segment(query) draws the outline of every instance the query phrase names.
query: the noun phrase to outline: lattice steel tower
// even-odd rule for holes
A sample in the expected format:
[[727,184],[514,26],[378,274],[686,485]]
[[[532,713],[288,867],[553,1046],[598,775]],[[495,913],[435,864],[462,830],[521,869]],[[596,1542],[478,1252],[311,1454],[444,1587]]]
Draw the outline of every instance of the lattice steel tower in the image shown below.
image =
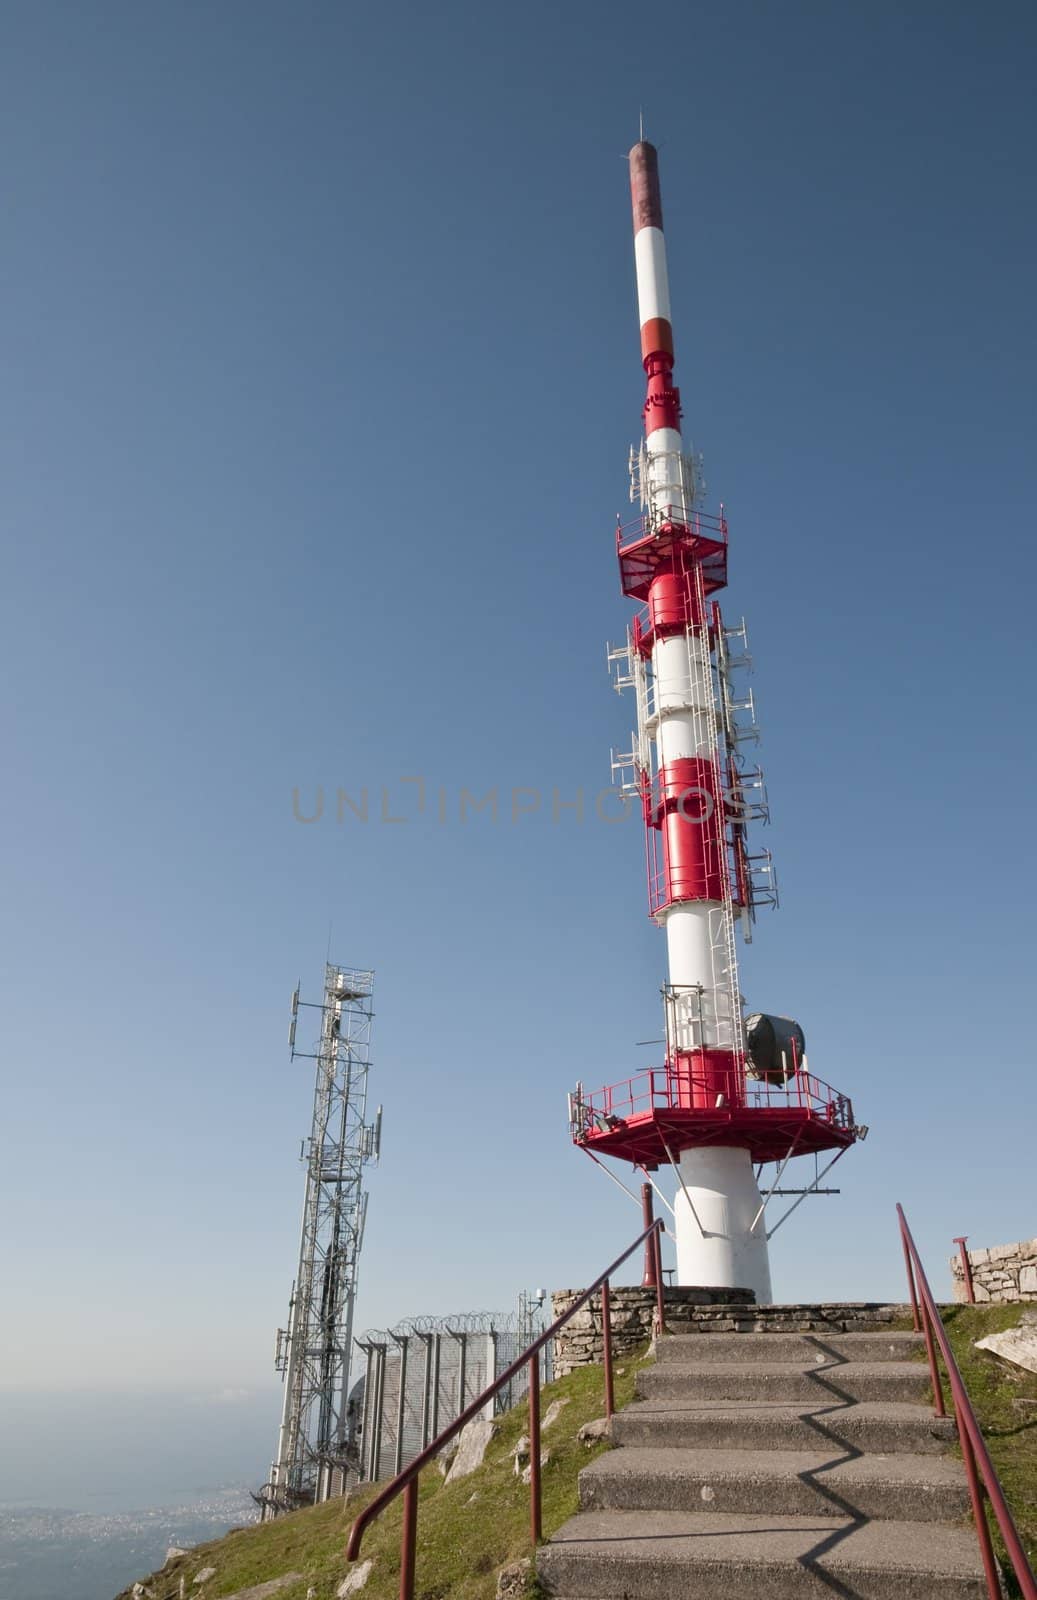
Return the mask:
[[[366,1121],[372,1008],[373,972],[327,964],[322,1003],[300,1002],[298,986],[293,996],[289,1040],[293,1061],[297,1055],[316,1061],[312,1129],[301,1154],[307,1168],[298,1270],[290,1301],[288,1328],[278,1330],[275,1362],[284,1377],[284,1401],[275,1462],[262,1495],[264,1519],[305,1504],[321,1502],[340,1489],[345,1472],[352,1464],[347,1427],[348,1382],[357,1276],[368,1198],[363,1186],[364,1168],[379,1156],[382,1111],[380,1105],[371,1124]],[[321,1011],[320,1038],[315,1052],[298,1051],[295,1044],[299,1006]]]

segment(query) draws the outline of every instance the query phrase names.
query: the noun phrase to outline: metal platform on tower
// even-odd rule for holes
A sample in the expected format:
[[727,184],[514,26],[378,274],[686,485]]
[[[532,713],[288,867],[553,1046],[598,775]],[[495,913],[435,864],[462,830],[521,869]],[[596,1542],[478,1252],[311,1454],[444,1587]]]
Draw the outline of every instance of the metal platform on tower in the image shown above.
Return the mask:
[[570,1123],[574,1142],[597,1154],[614,1156],[650,1170],[670,1164],[685,1148],[734,1143],[749,1150],[754,1162],[784,1161],[790,1154],[807,1155],[849,1147],[859,1136],[851,1101],[815,1076],[799,1070],[783,1085],[753,1081],[740,1069],[730,1068],[729,1095],[717,1087],[716,1067],[711,1064],[709,1072],[692,1067],[650,1069],[616,1084],[587,1093],[580,1086],[570,1098]]

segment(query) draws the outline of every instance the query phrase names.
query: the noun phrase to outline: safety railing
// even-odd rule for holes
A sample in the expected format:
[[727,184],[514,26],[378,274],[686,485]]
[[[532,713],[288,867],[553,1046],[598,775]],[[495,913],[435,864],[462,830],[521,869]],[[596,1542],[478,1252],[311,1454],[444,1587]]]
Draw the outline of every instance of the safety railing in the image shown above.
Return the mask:
[[946,1416],[943,1382],[937,1359],[937,1349],[942,1358],[953,1402],[954,1414],[967,1478],[973,1516],[990,1600],[1000,1600],[1002,1591],[983,1500],[984,1488],[990,1501],[1023,1600],[1037,1600],[1037,1579],[1028,1561],[966,1389],[901,1204],[897,1209],[915,1331],[924,1331],[936,1416]]
[[700,567],[707,594],[726,584],[728,530],[725,518],[697,512],[679,516],[673,506],[674,516],[657,511],[647,512],[628,524],[617,523],[616,534],[617,551],[624,593],[644,599],[661,560],[676,556],[686,572],[692,566]]
[[[580,1105],[586,1129],[612,1125],[612,1119],[625,1120],[659,1110],[669,1110],[684,1105],[688,1098],[688,1073],[682,1078],[676,1071],[661,1067],[647,1070],[603,1089],[582,1093]],[[783,1085],[746,1077],[741,1089],[741,1097],[745,1105],[759,1110],[796,1108],[809,1111],[838,1127],[852,1127],[852,1106],[848,1100],[830,1085],[800,1068]]]
[[[667,525],[686,531],[692,537],[713,543],[726,545],[728,541],[728,525],[724,514],[713,514],[698,510],[681,510],[675,498],[671,516],[666,518]],[[646,512],[636,517],[617,524],[617,544],[621,552],[653,534],[660,519],[658,512]]]
[[472,1402],[363,1509],[351,1526],[345,1557],[352,1562],[358,1558],[365,1530],[400,1494],[404,1495],[399,1594],[400,1600],[414,1600],[419,1482],[420,1473],[461,1430],[526,1366],[528,1371],[530,1494],[530,1530],[534,1548],[542,1536],[540,1423],[540,1352],[556,1334],[596,1293],[601,1292],[605,1407],[606,1417],[611,1418],[614,1407],[610,1307],[610,1279],[619,1267],[642,1246],[650,1244],[656,1293],[656,1330],[665,1331],[660,1236],[665,1227],[661,1219],[656,1219],[618,1256],[580,1297]]

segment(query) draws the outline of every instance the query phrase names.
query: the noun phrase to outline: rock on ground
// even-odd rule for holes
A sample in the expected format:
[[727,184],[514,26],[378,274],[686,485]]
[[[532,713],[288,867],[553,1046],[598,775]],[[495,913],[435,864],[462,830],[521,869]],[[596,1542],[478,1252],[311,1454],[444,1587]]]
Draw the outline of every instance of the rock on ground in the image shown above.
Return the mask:
[[265,1600],[279,1590],[302,1580],[303,1575],[298,1572],[290,1572],[281,1576],[236,1592],[225,1599],[228,1600]]
[[373,1567],[373,1562],[370,1558],[362,1562],[351,1571],[336,1592],[339,1600],[344,1600],[347,1596],[357,1593],[365,1586]]
[[459,1447],[445,1479],[448,1484],[472,1473],[482,1464],[487,1448],[498,1431],[497,1425],[490,1420],[477,1418],[466,1424],[459,1437]]
[[193,1581],[195,1585],[199,1585],[216,1575],[216,1568],[211,1566],[205,1566],[194,1577]]
[[497,1577],[496,1600],[518,1600],[526,1594],[533,1561],[527,1557],[506,1566],[500,1570]]
[[[531,1481],[531,1462],[521,1470],[521,1480],[523,1484],[529,1485]],[[551,1452],[545,1449],[541,1451],[540,1460],[541,1469],[545,1468],[551,1460]],[[518,1462],[516,1459],[516,1470],[518,1467]]]
[[570,1397],[561,1397],[552,1401],[543,1418],[541,1425],[542,1430],[549,1428],[557,1420],[565,1406],[570,1403]]
[[1017,1328],[991,1334],[977,1341],[976,1348],[989,1351],[1007,1361],[1032,1373],[1037,1373],[1037,1326],[1027,1324]]
[[578,1431],[578,1439],[588,1445],[610,1437],[610,1424],[608,1418],[599,1418],[587,1422]]

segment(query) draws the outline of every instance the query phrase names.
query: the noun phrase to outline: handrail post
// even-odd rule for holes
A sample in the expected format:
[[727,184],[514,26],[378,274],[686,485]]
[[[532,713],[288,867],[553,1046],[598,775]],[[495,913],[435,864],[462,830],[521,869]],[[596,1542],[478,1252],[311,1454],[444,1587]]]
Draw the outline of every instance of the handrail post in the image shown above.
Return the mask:
[[966,1248],[967,1236],[958,1236],[952,1241],[959,1246],[959,1251],[962,1268],[964,1285],[967,1303],[975,1305],[975,1291],[970,1258]]
[[913,1318],[913,1331],[917,1332],[921,1331],[921,1324],[918,1299],[912,1262],[906,1234],[902,1227],[901,1235],[903,1251]]
[[935,1340],[928,1306],[923,1306],[923,1322],[930,1376],[933,1390],[935,1416],[943,1418],[946,1414],[942,1383],[937,1362]]
[[[656,1264],[654,1244],[654,1237],[649,1237],[645,1244],[642,1286],[654,1288],[656,1284]],[[642,1185],[642,1204],[643,1224],[646,1229],[652,1226],[654,1219],[653,1191],[650,1184],[646,1183]]]
[[602,1284],[601,1295],[602,1335],[605,1390],[605,1417],[611,1421],[614,1411],[614,1391],[612,1357],[610,1287],[608,1280]]
[[983,1491],[964,1408],[956,1400],[955,1408],[958,1433],[967,1479],[973,1517],[988,1589],[989,1600],[1000,1600],[1001,1588],[997,1565],[994,1557],[983,1497]]
[[401,1555],[399,1600],[414,1600],[415,1586],[416,1546],[419,1482],[416,1477],[407,1483],[404,1489],[403,1519],[401,1535]]
[[[530,1358],[528,1365],[529,1400],[530,1487],[531,1491],[530,1524],[532,1541],[535,1548],[542,1538],[540,1423],[540,1386],[539,1351]],[[411,1596],[401,1596],[401,1600],[412,1600]]]
[[662,1337],[666,1332],[665,1317],[664,1282],[661,1261],[661,1226],[657,1226],[652,1238],[654,1260],[656,1296],[656,1335]]

